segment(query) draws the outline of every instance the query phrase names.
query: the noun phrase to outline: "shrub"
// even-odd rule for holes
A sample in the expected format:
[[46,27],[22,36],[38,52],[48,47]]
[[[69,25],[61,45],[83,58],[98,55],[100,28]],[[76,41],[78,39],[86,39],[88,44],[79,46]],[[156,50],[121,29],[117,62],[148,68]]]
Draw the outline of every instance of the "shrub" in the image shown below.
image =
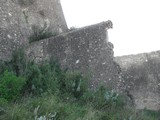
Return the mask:
[[18,0],[18,4],[22,6],[25,6],[30,5],[34,3],[34,0]]
[[16,100],[20,95],[21,89],[22,91],[23,86],[25,83],[25,79],[21,77],[18,77],[12,72],[5,71],[0,80],[0,98],[3,98],[10,101],[11,100]]
[[23,49],[21,48],[14,50],[12,54],[12,57],[10,61],[0,61],[0,67],[1,65],[0,70],[0,75],[2,75],[6,70],[14,72],[16,75],[17,76],[23,76],[25,73],[26,67],[26,63],[27,63],[25,54]]
[[93,98],[94,106],[96,109],[102,109],[103,106],[104,108],[106,103],[105,96],[106,88],[104,86],[100,86],[94,93],[93,96],[94,100]]
[[0,72],[0,77],[6,70],[10,71],[11,68],[9,64],[8,63],[8,62],[0,60],[0,69],[1,67]]
[[87,81],[80,73],[76,72],[67,72],[67,69],[63,70],[61,69],[60,65],[57,60],[52,57],[51,58],[50,60],[43,61],[40,63],[36,63],[33,61],[27,61],[23,49],[19,48],[20,49],[17,49],[13,52],[11,61],[7,62],[5,62],[1,61],[0,64],[2,66],[0,70],[0,75],[2,75],[6,69],[7,70],[13,72],[17,77],[22,76],[26,79],[26,82],[23,88],[22,93],[24,95],[42,95],[42,93],[50,93],[54,94],[55,93],[60,93],[62,96],[63,94],[61,93],[68,94],[69,94],[76,98],[77,98],[81,97],[86,90],[88,86],[87,85]]
[[114,108],[123,108],[125,106],[123,96],[118,94],[115,92],[111,90],[109,90],[104,86],[100,86],[100,87],[95,90],[96,91],[91,90],[87,90],[80,99],[80,103],[91,103],[94,108],[100,110],[105,110],[109,109],[110,110]]
[[73,26],[69,28],[69,31],[73,31],[79,29]]
[[45,30],[41,28],[37,27],[39,26],[33,25],[35,26],[32,26],[33,33],[29,38],[29,43],[37,41],[48,38],[54,36],[58,35],[55,33],[53,33],[47,29],[48,30]]
[[26,71],[25,75],[26,79],[26,84],[24,88],[24,92],[31,93],[34,95],[41,95],[43,93],[48,92],[53,94],[54,93],[58,91],[62,91],[63,88],[65,83],[64,84],[65,76],[65,72],[62,70],[61,69],[58,63],[54,60],[50,60],[48,61],[44,61],[38,64],[37,65],[34,61],[28,62]]
[[52,68],[49,62],[46,61],[42,63],[41,64],[39,67],[39,68],[41,72],[42,78],[41,76],[41,81],[43,84],[43,86],[41,86],[44,92],[47,92],[45,91],[52,93],[53,93],[57,90],[55,89],[58,89],[58,85],[57,76],[56,72],[54,68],[56,66],[52,66]]
[[43,84],[41,80],[42,77],[41,72],[37,64],[36,64],[32,61],[33,62],[29,62],[27,65],[26,74],[25,73],[26,83],[24,87],[23,91],[25,91],[25,92],[30,94],[31,92],[33,95],[37,95],[43,92],[42,88]]
[[48,92],[53,94],[56,93],[60,93],[61,95],[65,94],[69,94],[76,98],[77,98],[81,97],[86,90],[87,88],[87,81],[80,73],[76,72],[67,72],[67,70],[62,70],[60,67],[60,66],[56,60],[52,59],[48,60],[50,61],[44,61],[39,64],[37,64],[33,61],[27,64],[27,67],[25,76],[27,81],[25,87],[25,91],[29,92],[27,93],[31,93],[34,95],[40,95],[45,92]]
[[64,83],[65,85],[65,91],[67,91],[67,92],[72,94],[75,98],[80,98],[87,90],[88,86],[87,79],[84,79],[86,78],[82,76],[81,73],[77,72],[69,72],[71,73],[67,73],[66,76]]
[[0,96],[0,107],[6,106],[8,102],[5,98],[1,98]]
[[11,71],[12,71],[18,76],[24,76],[27,65],[27,62],[24,50],[23,48],[19,48],[19,49],[14,50],[12,54],[12,58],[10,62],[7,63],[9,64]]

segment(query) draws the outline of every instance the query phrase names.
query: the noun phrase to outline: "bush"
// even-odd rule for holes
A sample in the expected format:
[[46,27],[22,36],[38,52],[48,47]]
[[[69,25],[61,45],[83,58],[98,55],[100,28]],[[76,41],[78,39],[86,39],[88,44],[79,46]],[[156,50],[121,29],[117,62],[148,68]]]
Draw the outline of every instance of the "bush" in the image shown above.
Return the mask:
[[63,87],[64,82],[62,81],[65,79],[64,72],[65,71],[61,70],[59,65],[56,61],[52,60],[48,61],[43,61],[42,63],[38,64],[36,64],[33,60],[32,62],[28,62],[25,76],[26,80],[26,84],[24,88],[24,91],[30,94],[31,92],[34,95],[41,95],[43,93],[48,92],[53,94],[58,91],[62,89]]
[[25,79],[21,77],[18,77],[12,72],[5,71],[0,80],[0,98],[3,98],[9,101],[12,100],[16,100],[20,95],[20,93],[25,83]]
[[77,72],[70,72],[68,73],[67,73],[65,77],[66,77],[64,82],[65,86],[65,91],[71,94],[76,98],[79,98],[87,91],[88,87],[88,83],[86,78],[81,75],[81,73]]
[[29,38],[29,43],[37,41],[48,38],[54,36],[58,35],[55,33],[50,32],[52,31],[41,29],[43,28],[38,28],[40,27],[33,25],[35,26],[32,26],[33,33]]
[[61,95],[66,94],[71,95],[76,98],[77,98],[81,97],[86,90],[88,86],[86,85],[88,84],[87,81],[80,73],[76,72],[67,72],[67,69],[63,70],[61,69],[60,65],[57,60],[52,57],[51,58],[50,60],[43,61],[40,63],[36,63],[33,61],[27,61],[24,52],[24,50],[20,48],[21,49],[18,49],[13,52],[11,61],[7,62],[5,62],[1,61],[0,64],[2,66],[0,70],[0,75],[2,75],[3,74],[5,70],[7,70],[14,73],[17,77],[22,76],[26,79],[26,82],[23,88],[22,93],[24,95],[42,95],[42,93],[50,93],[52,94],[56,93],[60,93]]
[[18,4],[22,6],[25,6],[30,5],[34,3],[34,0],[18,0]]
[[66,94],[71,95],[76,98],[77,98],[81,97],[88,87],[87,85],[87,81],[80,73],[76,72],[67,72],[67,70],[62,70],[60,67],[60,66],[56,60],[52,60],[52,59],[48,61],[44,61],[39,64],[37,64],[33,61],[27,64],[27,67],[25,77],[27,81],[24,89],[27,93],[31,93],[34,95],[40,95],[43,93],[48,92],[53,94],[56,93],[60,93],[61,95]]
[[44,92],[46,92],[46,91],[51,93],[55,93],[58,88],[59,88],[58,82],[57,78],[58,80],[58,74],[56,70],[56,66],[52,65],[47,61],[44,62],[42,62],[39,67],[39,68],[41,72],[42,78],[41,76],[41,81],[43,84],[43,86],[41,86]]
[[28,94],[32,93],[34,95],[38,95],[43,92],[42,85],[43,87],[43,84],[41,80],[42,77],[41,72],[38,66],[38,65],[33,62],[29,62],[27,65],[26,74],[25,72],[26,83],[23,90],[25,93],[30,93]]
[[12,58],[10,62],[8,62],[9,66],[10,66],[10,70],[14,72],[17,76],[24,76],[27,65],[27,62],[24,50],[23,48],[19,48],[19,49],[14,50],[12,54]]
[[1,98],[0,96],[0,107],[6,106],[8,102],[5,98]]
[[123,98],[124,98],[123,96],[118,94],[115,92],[111,90],[109,90],[104,86],[100,86],[100,87],[95,90],[96,91],[91,90],[87,90],[80,99],[80,103],[91,103],[94,108],[100,110],[108,110],[106,109],[110,110],[114,108],[123,108],[125,106]]
[[8,69],[7,65],[5,61],[0,60],[0,75],[2,75],[7,69],[8,71]]
[[15,73],[17,77],[18,76],[23,76],[25,73],[26,67],[26,63],[27,63],[25,54],[23,49],[21,48],[14,50],[12,54],[12,57],[10,61],[0,61],[0,67],[1,65],[0,70],[0,75],[2,75],[6,70],[11,72],[11,71]]

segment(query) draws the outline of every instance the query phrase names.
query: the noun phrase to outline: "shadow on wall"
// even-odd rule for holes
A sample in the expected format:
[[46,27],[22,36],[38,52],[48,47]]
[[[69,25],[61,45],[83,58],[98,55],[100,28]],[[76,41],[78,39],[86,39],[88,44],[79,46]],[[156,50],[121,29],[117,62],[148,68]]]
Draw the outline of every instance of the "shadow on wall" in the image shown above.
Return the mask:
[[159,110],[160,108],[160,61],[159,59],[160,57],[153,57],[153,56],[149,54],[145,54],[145,60],[139,64],[138,62],[133,64],[129,67],[127,69],[123,70],[123,77],[125,81],[126,89],[130,91],[130,93],[134,96],[135,100],[135,103],[138,109],[149,108],[147,109]]

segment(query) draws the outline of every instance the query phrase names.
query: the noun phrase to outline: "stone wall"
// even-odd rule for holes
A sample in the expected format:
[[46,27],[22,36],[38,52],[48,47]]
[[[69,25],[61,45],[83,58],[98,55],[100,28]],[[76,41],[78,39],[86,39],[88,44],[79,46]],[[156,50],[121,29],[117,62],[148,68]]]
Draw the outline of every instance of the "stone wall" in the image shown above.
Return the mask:
[[63,67],[65,66],[69,67],[70,70],[79,71],[80,71],[84,74],[91,75],[91,77],[90,84],[92,88],[94,88],[98,86],[99,83],[104,84],[107,86],[116,86],[116,83],[119,76],[120,68],[113,60],[113,44],[111,43],[107,40],[107,35],[106,24],[107,23],[103,22],[98,24],[82,28],[62,34],[58,36],[32,43],[28,49],[27,54],[30,59],[34,59],[36,61],[40,61],[46,59],[47,59],[52,56],[58,58],[60,62]]
[[36,26],[40,29],[45,29],[51,31],[51,32],[59,34],[67,31],[67,27],[62,10],[61,5],[59,0],[0,0],[0,59],[3,60],[7,60],[11,57],[11,53],[16,47],[23,46],[27,46],[28,44],[28,38],[33,32],[32,26]]
[[139,109],[147,108],[148,109],[156,110],[160,110],[160,51],[155,52],[133,55],[124,56],[120,57],[116,57],[115,59],[120,65],[122,69],[124,77],[126,88],[129,92],[134,97],[136,106]]

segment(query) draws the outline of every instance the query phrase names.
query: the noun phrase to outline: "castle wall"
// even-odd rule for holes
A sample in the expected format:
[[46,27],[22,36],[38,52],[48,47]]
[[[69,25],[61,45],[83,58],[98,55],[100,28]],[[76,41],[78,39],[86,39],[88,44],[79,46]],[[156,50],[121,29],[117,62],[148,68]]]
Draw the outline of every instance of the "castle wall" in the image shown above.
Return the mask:
[[143,109],[145,108],[155,110],[160,110],[160,60],[159,62],[160,56],[160,52],[158,51],[156,52],[139,54],[135,55],[121,56],[123,57],[116,57],[115,60],[119,63],[121,67],[123,72],[123,76],[125,81],[126,88],[129,92],[134,97],[135,103],[137,109]]
[[42,60],[47,59],[52,56],[58,58],[60,62],[63,67],[65,66],[69,67],[70,70],[77,71],[75,70],[80,71],[84,74],[91,75],[91,77],[90,84],[93,89],[99,85],[100,84],[105,84],[105,85],[110,87],[112,86],[116,86],[117,78],[118,80],[118,75],[120,70],[118,64],[116,64],[113,60],[113,44],[107,41],[107,32],[105,28],[102,23],[98,24],[79,29],[66,33],[62,34],[58,36],[32,43],[28,49],[27,54],[30,59],[33,59],[38,62]]
[[28,39],[31,34],[32,36],[33,30],[33,26],[37,26],[40,29],[45,29],[50,31],[53,33],[59,34],[67,31],[67,27],[59,0],[0,0],[0,59],[3,60],[7,60],[10,58],[12,50],[20,46],[28,46]]

